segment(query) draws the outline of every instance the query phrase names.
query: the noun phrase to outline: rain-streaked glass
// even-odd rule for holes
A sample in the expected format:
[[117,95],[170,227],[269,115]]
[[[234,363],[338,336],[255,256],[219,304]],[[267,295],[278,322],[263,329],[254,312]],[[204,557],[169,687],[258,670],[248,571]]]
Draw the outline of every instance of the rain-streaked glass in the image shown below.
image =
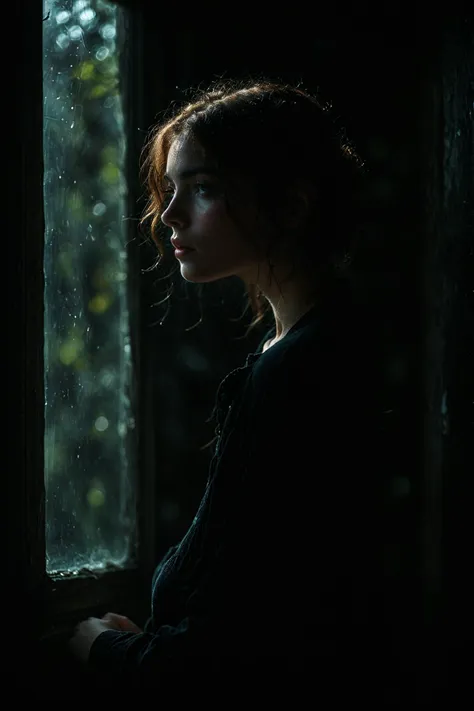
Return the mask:
[[124,165],[126,148],[119,62],[122,49],[120,27],[122,8],[99,0],[43,0],[44,187],[45,242],[44,259],[45,483],[46,569],[49,574],[75,574],[82,569],[103,570],[113,566],[124,567],[133,560],[135,540],[134,420],[131,351],[127,292],[128,272],[125,219],[127,188]]

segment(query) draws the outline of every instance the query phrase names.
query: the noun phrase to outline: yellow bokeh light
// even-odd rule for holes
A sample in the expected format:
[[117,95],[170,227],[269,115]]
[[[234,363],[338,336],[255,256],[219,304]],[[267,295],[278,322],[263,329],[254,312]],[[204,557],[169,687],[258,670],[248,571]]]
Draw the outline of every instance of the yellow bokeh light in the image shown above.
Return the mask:
[[71,338],[66,341],[60,346],[59,351],[59,359],[62,364],[66,365],[70,365],[76,361],[81,350],[83,345],[81,340],[75,338]]
[[106,183],[113,184],[118,183],[120,175],[120,171],[118,165],[109,161],[102,169],[101,172],[101,177]]
[[111,305],[112,299],[110,295],[103,293],[98,294],[89,301],[89,310],[93,312],[98,314],[106,312]]
[[85,61],[80,63],[76,69],[72,72],[73,76],[82,80],[91,80],[94,76],[95,72],[94,63],[91,61]]
[[104,492],[100,489],[96,488],[92,488],[88,491],[87,498],[88,502],[91,507],[97,508],[103,506],[105,502],[105,496]]
[[99,98],[105,95],[109,92],[109,87],[103,84],[96,84],[92,89],[89,94],[89,98]]

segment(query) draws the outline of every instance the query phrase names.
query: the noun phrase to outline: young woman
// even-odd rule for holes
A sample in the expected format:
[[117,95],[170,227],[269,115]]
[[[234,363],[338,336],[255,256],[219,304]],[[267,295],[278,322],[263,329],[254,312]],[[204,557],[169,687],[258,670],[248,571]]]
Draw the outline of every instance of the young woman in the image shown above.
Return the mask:
[[163,259],[166,239],[170,240],[183,279],[198,285],[237,275],[245,285],[254,314],[253,329],[271,309],[275,325],[254,354],[223,380],[218,389],[215,409],[217,442],[206,487],[197,515],[182,541],[168,551],[153,579],[151,616],[144,631],[115,613],[81,622],[71,642],[72,652],[100,677],[155,682],[202,667],[228,673],[241,683],[257,674],[259,679],[299,671],[319,685],[329,670],[339,674],[375,651],[373,634],[382,624],[378,515],[380,511],[378,468],[380,404],[377,400],[377,365],[369,329],[364,329],[347,269],[358,230],[357,205],[364,164],[333,118],[330,107],[299,87],[261,81],[250,83],[226,82],[201,93],[155,130],[147,147],[149,205],[143,221],[151,219],[151,232]]

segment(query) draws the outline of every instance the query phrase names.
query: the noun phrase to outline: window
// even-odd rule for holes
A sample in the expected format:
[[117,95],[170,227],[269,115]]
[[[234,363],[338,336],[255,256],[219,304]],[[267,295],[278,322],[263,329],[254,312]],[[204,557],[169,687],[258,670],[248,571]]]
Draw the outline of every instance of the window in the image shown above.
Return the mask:
[[119,56],[123,48],[116,29],[123,9],[102,0],[43,0],[43,96],[44,206],[45,228],[44,263],[45,510],[46,570],[49,574],[74,575],[83,569],[102,570],[110,566],[125,567],[133,561],[135,540],[134,413],[127,276],[126,223],[125,127],[119,81]]

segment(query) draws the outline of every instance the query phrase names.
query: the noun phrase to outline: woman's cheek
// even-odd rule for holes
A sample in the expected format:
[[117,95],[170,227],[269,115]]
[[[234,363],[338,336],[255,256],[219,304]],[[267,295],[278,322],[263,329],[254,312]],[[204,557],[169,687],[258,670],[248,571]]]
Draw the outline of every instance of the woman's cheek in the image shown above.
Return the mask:
[[216,227],[222,228],[229,224],[229,219],[226,213],[224,206],[218,203],[214,203],[201,206],[197,216],[202,223],[208,227]]

